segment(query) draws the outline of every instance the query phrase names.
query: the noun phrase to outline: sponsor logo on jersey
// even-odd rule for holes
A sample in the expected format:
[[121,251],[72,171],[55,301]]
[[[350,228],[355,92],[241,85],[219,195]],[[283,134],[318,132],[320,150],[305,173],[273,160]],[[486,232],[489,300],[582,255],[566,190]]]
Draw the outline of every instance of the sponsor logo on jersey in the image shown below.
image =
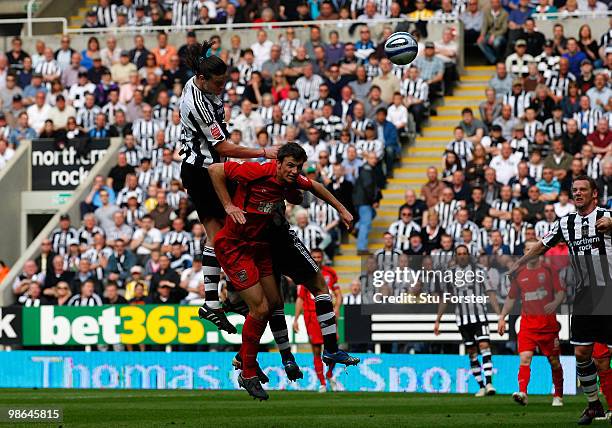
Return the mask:
[[223,134],[221,129],[219,125],[215,123],[210,127],[211,134],[215,139],[219,139],[221,138]]
[[246,282],[248,279],[248,275],[245,269],[243,269],[237,273],[237,276],[240,282]]

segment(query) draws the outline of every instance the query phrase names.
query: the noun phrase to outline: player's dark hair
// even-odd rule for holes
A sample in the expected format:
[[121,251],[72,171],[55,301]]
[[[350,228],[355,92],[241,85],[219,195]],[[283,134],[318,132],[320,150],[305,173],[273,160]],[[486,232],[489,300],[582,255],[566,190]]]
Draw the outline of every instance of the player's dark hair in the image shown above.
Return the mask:
[[307,155],[303,148],[298,144],[293,142],[289,142],[281,147],[277,154],[277,159],[281,164],[286,157],[291,157],[298,162],[306,162],[307,158]]
[[185,62],[196,75],[201,75],[207,80],[212,78],[212,76],[225,75],[227,71],[227,66],[223,60],[217,56],[213,54],[211,48],[213,44],[211,40],[200,43],[195,43],[187,47]]
[[596,181],[591,177],[587,175],[583,174],[578,176],[573,180],[572,184],[577,181],[588,181],[590,185],[592,191],[598,192],[598,189]]
[[311,250],[311,254],[316,252],[322,254],[323,254],[323,250],[322,249],[317,247],[318,248],[314,248]]

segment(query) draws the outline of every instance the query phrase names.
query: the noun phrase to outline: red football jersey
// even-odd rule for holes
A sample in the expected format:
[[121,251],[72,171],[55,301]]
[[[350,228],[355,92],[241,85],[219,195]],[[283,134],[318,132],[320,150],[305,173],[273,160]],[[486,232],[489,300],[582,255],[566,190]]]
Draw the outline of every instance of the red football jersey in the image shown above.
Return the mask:
[[557,332],[559,327],[555,314],[545,314],[544,306],[554,300],[554,292],[564,291],[559,280],[558,275],[553,272],[549,266],[542,266],[532,269],[525,267],[520,271],[511,285],[508,297],[515,299],[520,295],[522,306],[521,331],[526,330],[538,333]]
[[[228,215],[226,219],[224,228],[227,236],[247,241],[262,241],[261,233],[264,229],[268,220],[278,205],[283,202],[288,187],[280,183],[277,179],[277,161],[261,164],[254,162],[247,162],[241,163],[229,161],[224,163],[225,178],[238,182],[238,186],[232,200],[234,205],[246,212],[245,216],[247,220],[245,225],[236,224]],[[299,174],[295,186],[300,189],[307,190],[312,190],[312,181]]]
[[[338,278],[335,270],[331,268],[326,266],[321,266],[321,272],[326,283],[333,297],[333,291],[339,289]],[[315,304],[314,297],[310,291],[303,285],[298,285],[298,297],[302,298],[303,302],[303,311],[315,311]]]

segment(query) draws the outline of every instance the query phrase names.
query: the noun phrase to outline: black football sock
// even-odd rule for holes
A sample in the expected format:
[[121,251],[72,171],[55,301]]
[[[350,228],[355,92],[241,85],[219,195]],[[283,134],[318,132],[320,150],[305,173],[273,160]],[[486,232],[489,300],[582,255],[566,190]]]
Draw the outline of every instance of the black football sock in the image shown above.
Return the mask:
[[320,294],[315,297],[315,308],[318,320],[323,336],[325,350],[331,353],[338,352],[337,334],[336,319],[333,308],[331,297],[329,294]]

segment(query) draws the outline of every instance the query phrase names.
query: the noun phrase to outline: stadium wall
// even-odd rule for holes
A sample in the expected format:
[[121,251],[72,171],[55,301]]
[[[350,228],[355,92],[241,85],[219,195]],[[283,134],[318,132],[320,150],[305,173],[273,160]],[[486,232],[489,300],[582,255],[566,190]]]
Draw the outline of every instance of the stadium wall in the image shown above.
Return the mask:
[[[14,296],[11,289],[12,282],[22,271],[23,264],[28,260],[38,257],[41,242],[44,238],[49,236],[53,230],[58,226],[60,216],[67,213],[72,217],[77,225],[80,217],[80,212],[79,207],[80,201],[84,200],[90,190],[95,176],[100,174],[106,175],[115,164],[118,152],[122,145],[122,138],[112,138],[104,158],[95,165],[89,172],[86,178],[72,194],[72,196],[65,205],[62,205],[49,222],[21,254],[21,255],[11,267],[11,271],[0,286],[0,306],[7,306],[14,302]],[[13,244],[9,245],[9,250],[17,253],[19,248],[19,238]],[[25,167],[27,176],[30,177],[30,169],[31,161],[30,156],[26,156],[27,167]],[[6,227],[14,227],[16,219],[11,219]],[[25,218],[21,205],[19,205],[19,217]],[[21,197],[21,191],[19,191],[19,197]],[[23,228],[19,233],[23,233]]]
[[[0,374],[0,387],[41,388],[163,389],[187,389],[238,390],[237,373],[229,363],[234,354],[227,352],[188,352],[174,353],[154,352],[140,353],[118,352],[90,352],[14,351],[0,353]],[[355,354],[362,359],[361,365],[345,369],[337,366],[333,372],[341,390],[347,391],[380,392],[463,393],[475,393],[479,388],[471,375],[467,357],[454,355],[366,354]],[[317,390],[319,384],[312,363],[312,355],[303,353],[297,354],[296,358],[304,373],[304,378],[294,383],[288,382],[277,353],[259,353],[258,362],[271,379],[265,389],[278,390]],[[518,389],[517,378],[519,360],[518,356],[494,356],[494,383],[498,393],[509,394]],[[529,394],[550,394],[552,390],[551,372],[546,357],[536,356],[532,363],[532,376],[529,388]],[[560,358],[564,369],[564,395],[576,395],[575,358],[566,356]]]
[[20,247],[20,243],[23,218],[21,214],[21,193],[30,189],[30,155],[31,141],[25,141],[20,144],[13,157],[6,168],[0,170],[0,195],[2,195],[2,209],[0,209],[0,235],[2,239],[0,247],[0,260],[4,260],[10,267],[19,259],[19,251],[15,251]]

